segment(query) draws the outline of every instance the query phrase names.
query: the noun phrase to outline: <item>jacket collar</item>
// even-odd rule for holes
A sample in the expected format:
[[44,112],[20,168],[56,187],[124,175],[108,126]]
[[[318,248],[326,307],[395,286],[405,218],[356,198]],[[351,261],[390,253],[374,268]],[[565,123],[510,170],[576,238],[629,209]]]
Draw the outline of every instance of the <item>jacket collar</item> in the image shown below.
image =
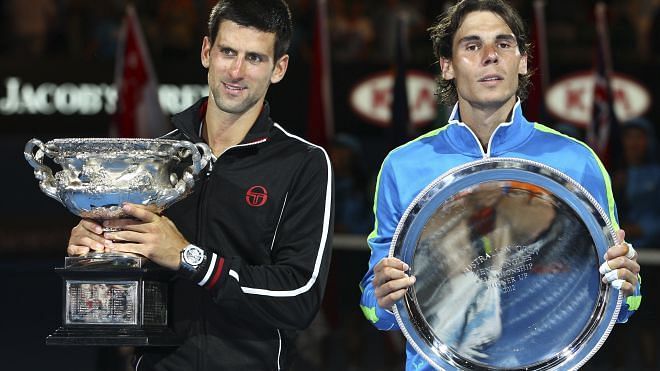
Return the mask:
[[460,152],[471,156],[488,157],[492,157],[499,156],[503,153],[511,150],[526,141],[533,131],[533,124],[526,120],[522,112],[521,103],[520,99],[518,99],[511,113],[509,120],[498,125],[493,132],[485,152],[476,135],[468,125],[461,121],[458,103],[456,103],[449,118],[449,122],[448,132],[452,145]]
[[[200,135],[201,126],[205,116],[208,102],[208,97],[204,97],[188,108],[172,117],[172,122],[175,128],[179,129],[187,138],[194,142],[202,142],[203,140]],[[239,145],[246,145],[260,143],[269,139],[273,125],[273,121],[270,117],[269,103],[265,101],[261,111],[257,119]]]

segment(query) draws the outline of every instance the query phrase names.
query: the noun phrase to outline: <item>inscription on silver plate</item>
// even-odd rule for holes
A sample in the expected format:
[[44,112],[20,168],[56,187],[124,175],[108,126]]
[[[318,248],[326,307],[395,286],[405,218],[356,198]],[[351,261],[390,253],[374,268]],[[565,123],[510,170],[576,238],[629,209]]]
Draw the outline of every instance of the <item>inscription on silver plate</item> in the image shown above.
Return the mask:
[[137,324],[137,301],[138,281],[109,282],[87,281],[66,281],[66,324],[119,324],[126,325]]

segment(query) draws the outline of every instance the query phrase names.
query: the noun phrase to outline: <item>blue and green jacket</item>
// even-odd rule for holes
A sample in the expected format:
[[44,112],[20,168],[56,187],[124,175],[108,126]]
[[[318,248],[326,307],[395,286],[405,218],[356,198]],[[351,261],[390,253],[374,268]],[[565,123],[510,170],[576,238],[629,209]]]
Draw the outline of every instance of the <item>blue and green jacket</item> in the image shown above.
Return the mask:
[[[597,156],[586,144],[540,124],[530,122],[523,116],[519,100],[514,107],[509,122],[502,123],[494,130],[485,152],[474,133],[465,123],[461,122],[457,104],[454,108],[447,125],[426,134],[391,151],[385,159],[378,175],[374,205],[375,226],[368,238],[371,254],[368,271],[360,283],[362,293],[360,305],[365,317],[381,330],[398,330],[399,326],[392,312],[378,306],[372,283],[375,265],[388,254],[393,236],[399,222],[410,203],[423,189],[439,176],[453,168],[475,160],[491,157],[513,157],[540,162],[559,170],[578,182],[593,196],[609,217],[615,229],[619,229],[615,203],[613,198],[610,178]],[[634,295],[629,297],[622,307],[617,322],[625,322],[638,306],[641,300],[639,284]],[[407,343],[407,370],[431,369],[427,362]]]

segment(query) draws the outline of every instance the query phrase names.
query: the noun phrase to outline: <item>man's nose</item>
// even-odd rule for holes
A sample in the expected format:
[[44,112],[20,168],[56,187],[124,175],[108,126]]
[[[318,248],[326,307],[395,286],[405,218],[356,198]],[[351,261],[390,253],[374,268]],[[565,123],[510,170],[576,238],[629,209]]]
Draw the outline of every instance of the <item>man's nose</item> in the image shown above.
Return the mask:
[[231,65],[229,69],[230,76],[233,78],[239,78],[243,76],[244,68],[244,62],[242,58],[238,57],[233,60]]
[[488,44],[490,45],[485,45],[482,50],[483,56],[483,64],[486,65],[493,63],[498,63],[499,55],[498,57],[497,49],[495,45],[492,45]]

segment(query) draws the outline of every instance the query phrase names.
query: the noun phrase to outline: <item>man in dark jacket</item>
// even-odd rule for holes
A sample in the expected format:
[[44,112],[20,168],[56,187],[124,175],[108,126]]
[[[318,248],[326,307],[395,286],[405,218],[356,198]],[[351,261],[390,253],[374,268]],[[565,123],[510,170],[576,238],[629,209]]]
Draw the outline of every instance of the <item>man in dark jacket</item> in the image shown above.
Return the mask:
[[180,347],[143,353],[136,369],[175,370],[288,370],[293,360],[296,332],[307,327],[319,309],[328,272],[333,218],[332,177],[328,156],[323,149],[290,134],[271,120],[265,96],[270,84],[279,82],[285,75],[289,59],[287,52],[291,36],[291,22],[289,8],[283,0],[222,0],[211,10],[208,36],[204,37],[201,53],[202,65],[208,69],[209,95],[172,119],[176,129],[166,137],[208,143],[215,157],[196,184],[193,193],[167,210],[166,216],[156,214],[139,205],[125,204],[122,209],[138,220],[115,220],[105,222],[103,226],[121,229],[116,232],[102,232],[102,226],[90,220],[83,220],[73,229],[68,248],[70,256],[99,251],[137,253],[164,267],[177,271],[179,277],[173,284],[173,320],[175,331],[185,339]]

